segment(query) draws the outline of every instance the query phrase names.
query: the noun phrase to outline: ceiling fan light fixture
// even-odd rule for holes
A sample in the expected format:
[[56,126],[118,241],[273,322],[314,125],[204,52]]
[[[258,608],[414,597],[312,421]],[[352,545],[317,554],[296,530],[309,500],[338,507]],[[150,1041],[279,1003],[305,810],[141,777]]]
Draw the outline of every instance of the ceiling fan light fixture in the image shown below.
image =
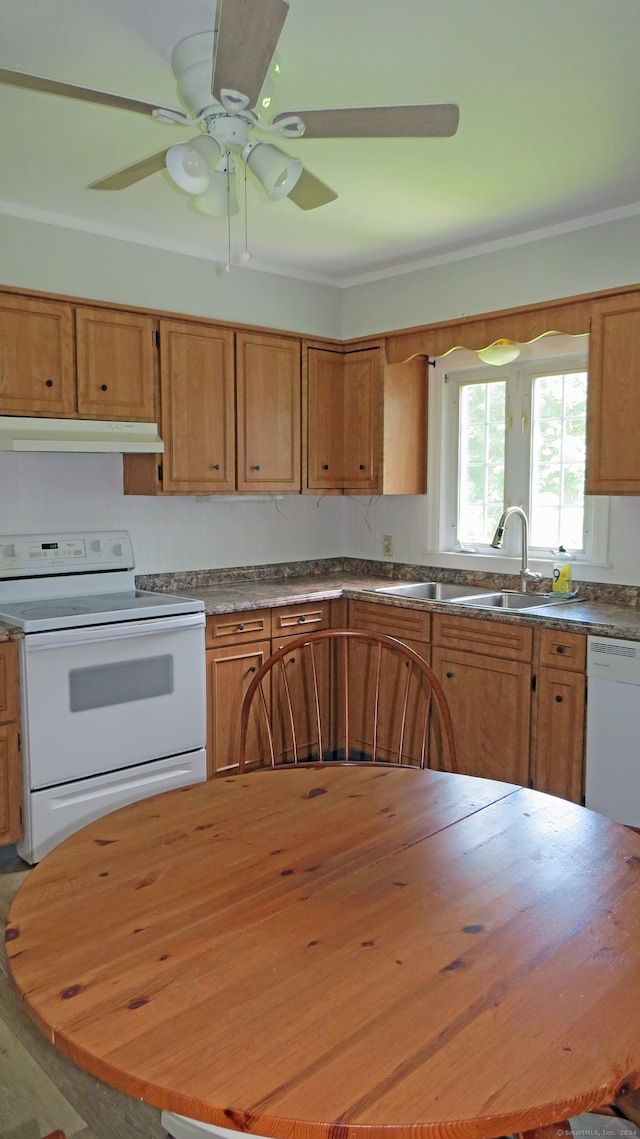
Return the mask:
[[194,206],[200,212],[211,217],[224,218],[238,214],[239,206],[235,186],[235,171],[215,170],[210,177],[208,187],[205,191],[194,198]]
[[303,168],[301,161],[288,155],[272,143],[250,142],[242,153],[242,158],[261,184],[270,200],[277,201],[288,195],[300,178]]
[[211,171],[215,169],[222,155],[222,148],[215,139],[204,135],[193,139],[187,143],[180,143],[168,148],[166,155],[166,167],[171,178],[179,187],[189,193],[198,195],[204,193],[209,185]]
[[482,362],[495,366],[500,366],[511,362],[518,358],[521,352],[521,346],[512,340],[503,338],[497,340],[493,343],[485,348],[477,351],[477,355]]

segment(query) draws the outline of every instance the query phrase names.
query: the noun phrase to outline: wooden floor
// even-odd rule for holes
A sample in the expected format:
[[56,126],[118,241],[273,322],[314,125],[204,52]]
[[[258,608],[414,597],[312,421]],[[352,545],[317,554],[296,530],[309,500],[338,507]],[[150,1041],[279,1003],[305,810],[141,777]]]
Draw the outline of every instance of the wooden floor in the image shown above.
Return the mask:
[[[101,1083],[75,1065],[52,1046],[27,1016],[9,978],[3,944],[0,954],[0,1139],[38,1139],[57,1128],[62,1128],[69,1139],[166,1139],[166,1133],[160,1124],[160,1112]],[[0,913],[2,928],[12,898],[29,871],[20,859],[3,860],[0,851]]]

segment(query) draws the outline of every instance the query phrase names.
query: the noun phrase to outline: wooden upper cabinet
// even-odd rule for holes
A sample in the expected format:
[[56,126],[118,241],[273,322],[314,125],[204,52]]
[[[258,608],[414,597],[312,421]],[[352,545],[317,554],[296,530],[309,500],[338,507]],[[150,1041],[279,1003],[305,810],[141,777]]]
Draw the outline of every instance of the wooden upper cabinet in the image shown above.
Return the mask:
[[165,446],[162,483],[165,490],[181,493],[204,493],[227,492],[235,490],[234,389],[233,331],[184,321],[160,320],[161,431]]
[[68,304],[3,294],[0,298],[0,414],[60,417],[74,416],[75,411],[75,393],[73,307]]
[[76,315],[77,405],[79,415],[94,418],[151,421],[156,420],[155,401],[155,364],[156,360],[155,321],[151,316],[94,308],[77,307]]
[[312,490],[333,489],[353,489],[364,493],[379,490],[381,362],[380,350],[376,348],[355,352],[346,352],[310,347],[307,359],[308,488]]
[[588,389],[586,490],[588,494],[640,495],[640,450],[638,446],[638,433],[640,426],[640,299],[636,293],[593,303],[589,353],[589,382]]
[[301,383],[300,342],[281,337],[244,332],[236,334],[237,446],[238,451],[237,490],[244,491],[301,492],[301,441],[300,437]]
[[307,352],[307,490],[342,490],[347,493],[418,494],[426,492],[427,384],[427,360],[423,356],[395,365],[385,365],[382,347],[348,351],[308,347]]

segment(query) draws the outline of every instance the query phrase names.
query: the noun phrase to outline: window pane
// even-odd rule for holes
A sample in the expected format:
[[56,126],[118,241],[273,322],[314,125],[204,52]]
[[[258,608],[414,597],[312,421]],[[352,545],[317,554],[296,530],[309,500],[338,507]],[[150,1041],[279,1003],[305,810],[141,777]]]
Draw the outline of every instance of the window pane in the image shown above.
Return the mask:
[[586,439],[586,407],[587,373],[582,372],[533,378],[533,424],[531,478],[531,545],[550,549],[563,544],[565,548],[581,551],[584,547],[584,494]]
[[489,544],[503,508],[504,494],[506,381],[461,384],[460,392],[459,465],[457,535],[463,544]]

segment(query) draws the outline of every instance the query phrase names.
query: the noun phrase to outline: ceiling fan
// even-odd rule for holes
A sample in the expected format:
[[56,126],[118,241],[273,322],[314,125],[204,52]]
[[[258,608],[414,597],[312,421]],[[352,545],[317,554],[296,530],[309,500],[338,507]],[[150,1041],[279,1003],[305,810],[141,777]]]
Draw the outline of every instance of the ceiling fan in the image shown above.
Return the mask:
[[90,184],[89,190],[122,190],[166,168],[174,183],[194,196],[195,207],[210,216],[227,217],[239,211],[234,184],[235,164],[239,158],[256,177],[272,202],[287,197],[302,210],[313,209],[335,200],[338,194],[305,168],[299,158],[291,157],[274,144],[256,137],[254,133],[277,134],[284,138],[447,137],[456,133],[460,112],[456,104],[443,104],[299,111],[280,113],[269,123],[261,118],[269,99],[261,98],[289,7],[288,0],[217,0],[214,30],[190,36],[178,43],[171,58],[180,100],[189,113],[0,67],[0,83],[146,114],[162,122],[198,127],[201,132],[189,141],[173,145]]

